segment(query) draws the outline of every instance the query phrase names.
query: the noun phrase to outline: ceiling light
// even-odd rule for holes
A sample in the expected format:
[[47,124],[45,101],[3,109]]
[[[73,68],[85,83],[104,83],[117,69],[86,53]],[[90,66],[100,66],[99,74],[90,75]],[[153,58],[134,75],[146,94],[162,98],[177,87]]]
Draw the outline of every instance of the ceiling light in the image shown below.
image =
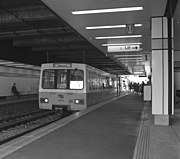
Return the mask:
[[135,27],[139,27],[143,25],[141,24],[134,24]]
[[127,55],[125,54],[123,55],[114,55],[114,57],[142,57],[142,55],[137,55],[131,54],[133,55],[129,54]]
[[135,38],[142,37],[142,35],[128,35],[126,36],[112,36],[100,37],[96,37],[94,38],[99,40],[102,39],[112,39],[125,38]]
[[23,65],[24,67],[24,64],[17,63],[14,63],[10,64],[5,64],[5,66],[22,66]]
[[104,29],[117,28],[125,28],[127,26],[125,25],[112,25],[110,26],[98,26],[86,27],[86,29]]
[[141,45],[143,43],[120,43],[118,44],[102,44],[102,46],[121,46],[134,45]]
[[120,60],[120,62],[127,63],[133,63],[138,62],[142,62],[144,60]]
[[139,57],[135,58],[116,58],[119,60],[143,60],[143,58],[142,57]]
[[9,64],[11,64],[15,62],[11,62],[3,61],[5,62],[0,62],[0,65]]
[[[124,28],[128,25],[112,25],[108,26],[95,26],[87,27],[85,28],[89,30],[96,29],[107,29],[120,28]],[[134,24],[135,28],[136,27],[142,26],[142,24]]]
[[17,65],[14,67],[19,67],[28,68],[32,68],[34,66],[30,65]]
[[143,7],[128,7],[124,8],[117,8],[105,9],[91,10],[77,11],[72,11],[72,14],[75,15],[91,14],[107,13],[120,12],[134,11],[143,10]]

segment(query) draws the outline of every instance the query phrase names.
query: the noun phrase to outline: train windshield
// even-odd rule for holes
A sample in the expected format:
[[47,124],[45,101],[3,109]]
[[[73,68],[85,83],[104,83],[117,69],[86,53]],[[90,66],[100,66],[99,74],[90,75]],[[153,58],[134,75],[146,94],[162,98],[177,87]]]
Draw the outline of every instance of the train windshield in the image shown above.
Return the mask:
[[84,74],[83,70],[75,69],[48,69],[43,71],[42,80],[42,88],[47,89],[83,89],[84,83]]

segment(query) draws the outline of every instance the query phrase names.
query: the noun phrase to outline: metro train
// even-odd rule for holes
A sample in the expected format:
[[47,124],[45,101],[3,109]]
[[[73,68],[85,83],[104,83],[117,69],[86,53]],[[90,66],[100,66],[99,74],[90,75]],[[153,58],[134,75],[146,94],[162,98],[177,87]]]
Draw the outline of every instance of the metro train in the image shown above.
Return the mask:
[[117,93],[116,87],[117,83],[116,76],[103,71],[93,67],[85,64],[71,63],[47,63],[41,65],[41,69],[39,87],[39,105],[40,109],[59,109],[75,111],[79,111],[87,108],[88,107],[107,99],[114,97]]
[[12,67],[4,66],[0,66],[0,98],[5,98],[13,95],[11,91],[11,86],[12,88],[13,83],[16,83],[17,90],[19,91],[20,95],[38,94],[39,80],[40,74],[40,70],[35,70],[23,68]]

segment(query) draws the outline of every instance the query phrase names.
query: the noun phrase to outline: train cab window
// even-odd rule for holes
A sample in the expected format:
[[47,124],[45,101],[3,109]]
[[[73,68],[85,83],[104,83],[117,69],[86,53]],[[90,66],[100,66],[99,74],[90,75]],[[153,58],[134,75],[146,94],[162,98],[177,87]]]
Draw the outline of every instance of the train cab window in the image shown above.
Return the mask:
[[57,83],[56,81],[57,85],[57,89],[66,89],[67,87],[67,70],[57,70]]
[[46,88],[44,89],[48,88],[46,89],[54,88],[54,84],[55,80],[54,81],[55,77],[55,70],[44,70],[43,73],[42,84],[42,88]]
[[70,70],[70,89],[83,89],[84,81],[84,74],[83,70],[73,69],[74,70]]
[[73,70],[65,69],[48,69],[50,70],[45,70],[43,71],[42,84],[42,88],[45,89],[83,89],[84,85],[84,74],[83,70],[81,70],[75,69],[77,70],[71,69]]

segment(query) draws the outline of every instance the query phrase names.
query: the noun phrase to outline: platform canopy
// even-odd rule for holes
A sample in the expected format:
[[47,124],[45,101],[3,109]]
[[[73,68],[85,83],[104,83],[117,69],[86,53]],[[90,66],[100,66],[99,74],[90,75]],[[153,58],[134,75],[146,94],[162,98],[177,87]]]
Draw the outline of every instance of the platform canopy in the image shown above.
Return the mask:
[[43,63],[50,62],[68,62],[85,63],[111,73],[119,75],[134,74],[134,70],[138,68],[145,68],[150,65],[151,57],[150,53],[151,51],[150,18],[153,16],[164,16],[166,10],[167,0],[120,0],[116,1],[104,0],[99,1],[89,0],[21,0],[16,1],[12,0],[0,1],[0,55],[0,59],[25,63],[39,66]]

